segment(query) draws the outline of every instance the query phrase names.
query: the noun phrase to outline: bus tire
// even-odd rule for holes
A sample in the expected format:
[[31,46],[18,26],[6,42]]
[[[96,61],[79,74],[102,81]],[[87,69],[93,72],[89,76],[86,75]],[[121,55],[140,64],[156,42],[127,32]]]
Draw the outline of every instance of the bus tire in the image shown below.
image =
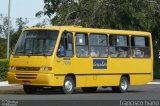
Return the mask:
[[35,86],[27,85],[23,85],[23,88],[26,94],[32,94],[36,93],[37,89],[37,87]]
[[74,93],[75,89],[75,83],[72,77],[68,76],[67,76],[64,81],[64,84],[62,88],[62,92],[65,94],[70,94]]
[[82,87],[83,92],[88,93],[93,93],[97,91],[97,87]]
[[129,87],[129,81],[127,77],[123,76],[122,76],[120,80],[119,86],[113,87],[112,88],[113,93],[114,92],[121,93],[127,92],[127,91]]

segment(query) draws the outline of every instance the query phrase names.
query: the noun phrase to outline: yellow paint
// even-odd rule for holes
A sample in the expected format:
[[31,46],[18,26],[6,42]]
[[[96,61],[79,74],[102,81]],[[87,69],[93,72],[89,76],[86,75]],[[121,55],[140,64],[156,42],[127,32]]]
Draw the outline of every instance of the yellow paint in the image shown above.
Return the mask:
[[[76,79],[76,87],[80,87],[101,86],[118,86],[120,81],[121,75],[126,74],[130,76],[130,84],[133,85],[140,85],[145,84],[153,80],[153,50],[151,36],[150,32],[134,31],[116,30],[106,29],[102,29],[84,28],[76,26],[54,26],[56,27],[34,28],[29,28],[24,30],[28,30],[58,30],[60,31],[58,39],[55,48],[54,52],[52,56],[17,56],[11,55],[10,60],[10,66],[19,67],[52,67],[52,71],[33,71],[9,70],[8,75],[8,80],[10,84],[23,84],[23,81],[30,81],[31,86],[32,85],[53,86],[63,86],[64,81],[65,77],[67,74],[71,74],[75,75]],[[65,29],[66,30],[73,33],[74,43],[74,49],[75,47],[75,33],[78,32],[93,33],[114,34],[123,34],[131,36],[131,35],[146,36],[150,37],[151,53],[151,58],[142,59],[130,58],[102,58],[100,59],[105,59],[108,61],[107,65],[107,69],[93,69],[93,58],[90,57],[86,58],[77,58],[75,52],[76,54],[75,48],[74,51],[74,57],[68,58],[71,60],[64,60],[64,58],[60,58],[56,56],[56,51],[58,50],[58,46],[61,38],[62,33]],[[31,76],[27,74],[32,74],[36,75],[36,79],[30,79],[25,77]],[[17,79],[16,74],[24,74],[24,78],[22,79]],[[69,65],[65,65],[66,61],[72,63]],[[95,59],[99,59],[101,58],[97,58]]]

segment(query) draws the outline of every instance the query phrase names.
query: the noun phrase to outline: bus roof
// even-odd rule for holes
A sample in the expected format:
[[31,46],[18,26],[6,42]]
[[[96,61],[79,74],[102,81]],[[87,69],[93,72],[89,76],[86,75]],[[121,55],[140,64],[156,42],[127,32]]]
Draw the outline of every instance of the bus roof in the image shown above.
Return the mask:
[[151,34],[150,32],[140,31],[125,30],[120,30],[110,29],[106,29],[92,28],[85,28],[81,26],[51,26],[49,27],[34,27],[23,29],[26,30],[46,30],[44,29],[51,30],[63,30],[76,32],[91,33],[97,33],[112,34],[120,34],[135,35],[151,35]]

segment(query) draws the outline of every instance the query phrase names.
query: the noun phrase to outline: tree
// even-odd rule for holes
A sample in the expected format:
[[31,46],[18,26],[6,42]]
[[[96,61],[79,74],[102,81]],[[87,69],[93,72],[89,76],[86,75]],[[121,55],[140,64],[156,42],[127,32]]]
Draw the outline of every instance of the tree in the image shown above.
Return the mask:
[[123,29],[129,29],[151,31],[153,28],[156,22],[154,21],[156,8],[157,8],[157,4],[160,2],[157,0],[151,0],[153,1],[147,0],[97,0],[44,0],[44,11],[39,11],[35,16],[46,15],[50,17],[53,16],[52,20],[52,24],[57,25],[81,25],[85,27],[93,27],[104,28]]
[[[1,13],[0,15],[0,37],[7,38],[8,32],[8,18],[7,17],[2,15]],[[10,33],[11,35],[14,31],[14,30],[12,26],[12,23],[10,26]],[[11,22],[10,21],[10,23],[11,23]]]
[[16,19],[16,24],[18,27],[18,31],[20,31],[24,28],[28,26],[25,25],[29,22],[27,18],[24,18],[24,19],[20,17]]
[[[13,29],[13,27],[14,26],[10,25],[10,51],[11,49],[10,53],[12,51],[15,45],[16,44],[19,37],[23,28],[25,28],[27,23],[28,23],[28,19],[27,18],[23,19],[21,18],[17,18],[16,20],[16,24],[18,27],[18,29],[17,30]],[[6,41],[5,42],[4,41],[2,45],[2,42],[0,45],[1,46],[3,45],[4,46],[3,50],[0,52],[2,52],[1,55],[3,52],[3,59],[4,57],[5,52],[6,54],[6,50],[4,50],[4,48],[6,49],[6,44],[7,46],[6,42],[7,37],[8,33],[8,26],[7,22],[8,24],[8,19],[7,17],[2,15],[1,13],[0,16],[0,37],[4,38],[2,39],[1,38],[1,42],[3,41],[2,40]],[[2,50],[2,47],[1,48]]]
[[[7,17],[2,15],[1,13],[0,15],[0,58],[5,58],[6,54],[6,49],[7,41],[6,43],[8,32],[8,18]],[[10,26],[10,35],[14,33],[14,30],[11,24]]]
[[6,50],[6,39],[2,38],[0,38],[0,58],[5,58],[6,56],[5,52]]
[[50,20],[46,18],[44,19],[43,20],[43,21],[38,23],[32,27],[43,27],[47,25],[49,22],[50,24]]
[[20,17],[21,18],[17,18],[16,21],[16,25],[18,26],[17,31],[16,31],[11,35],[10,40],[10,46],[12,52],[14,48],[16,43],[17,43],[19,37],[21,33],[23,28],[28,27],[25,25],[29,22],[27,18],[24,19]]

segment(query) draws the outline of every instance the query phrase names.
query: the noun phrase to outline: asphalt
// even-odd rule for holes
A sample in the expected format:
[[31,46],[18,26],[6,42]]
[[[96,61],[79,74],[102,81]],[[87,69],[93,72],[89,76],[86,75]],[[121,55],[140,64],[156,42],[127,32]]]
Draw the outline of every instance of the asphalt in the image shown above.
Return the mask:
[[127,93],[113,93],[110,87],[104,89],[104,88],[99,87],[96,93],[83,93],[81,89],[79,87],[74,94],[68,95],[63,94],[59,91],[55,90],[57,91],[49,90],[39,91],[36,93],[31,95],[27,94],[26,95],[23,89],[22,85],[6,85],[0,86],[0,100],[119,100],[126,99],[137,100],[135,99],[142,100],[160,100],[160,80],[155,80],[145,85],[139,86],[131,86],[128,91]]
[[[0,82],[0,94],[24,94],[23,87],[22,85],[8,84],[8,82],[6,81],[2,82]],[[148,85],[160,85],[160,79],[157,79],[153,80],[154,81],[148,83]],[[106,89],[99,88],[99,91],[103,90],[102,91]],[[82,91],[78,89],[77,91],[80,92],[78,91]],[[130,88],[135,88],[133,87],[132,87]]]
[[[22,86],[6,87],[0,87],[0,89],[6,89],[6,92],[0,92],[0,100],[119,100],[123,99],[140,100],[160,100],[160,85],[154,84],[147,84],[149,85],[137,86],[130,87],[128,92],[126,93],[113,93],[111,89],[112,88],[108,88],[102,89],[104,88],[98,88],[97,92],[93,93],[83,93],[79,88],[74,94],[68,95],[63,94],[59,91],[52,91],[48,90],[44,91],[40,91],[35,94],[25,94],[23,90],[22,91]],[[16,89],[11,91],[10,89],[14,89],[12,88]]]
[[[143,103],[143,105],[135,105],[138,106],[160,106],[160,86],[159,82],[154,81],[153,83],[148,84],[140,86],[131,86],[128,91],[129,92],[123,93],[113,93],[111,89],[112,88],[98,88],[97,92],[93,93],[83,93],[81,89],[79,87],[74,94],[69,95],[63,94],[59,91],[48,90],[38,91],[37,93],[33,94],[25,94],[22,88],[24,88],[20,85],[8,86],[0,86],[0,106],[2,105],[3,106],[136,106],[132,104],[130,105],[123,104],[121,103],[125,103],[128,101],[132,101],[129,103]],[[156,103],[157,104],[152,104],[152,103]],[[6,104],[8,105],[3,105]]]

